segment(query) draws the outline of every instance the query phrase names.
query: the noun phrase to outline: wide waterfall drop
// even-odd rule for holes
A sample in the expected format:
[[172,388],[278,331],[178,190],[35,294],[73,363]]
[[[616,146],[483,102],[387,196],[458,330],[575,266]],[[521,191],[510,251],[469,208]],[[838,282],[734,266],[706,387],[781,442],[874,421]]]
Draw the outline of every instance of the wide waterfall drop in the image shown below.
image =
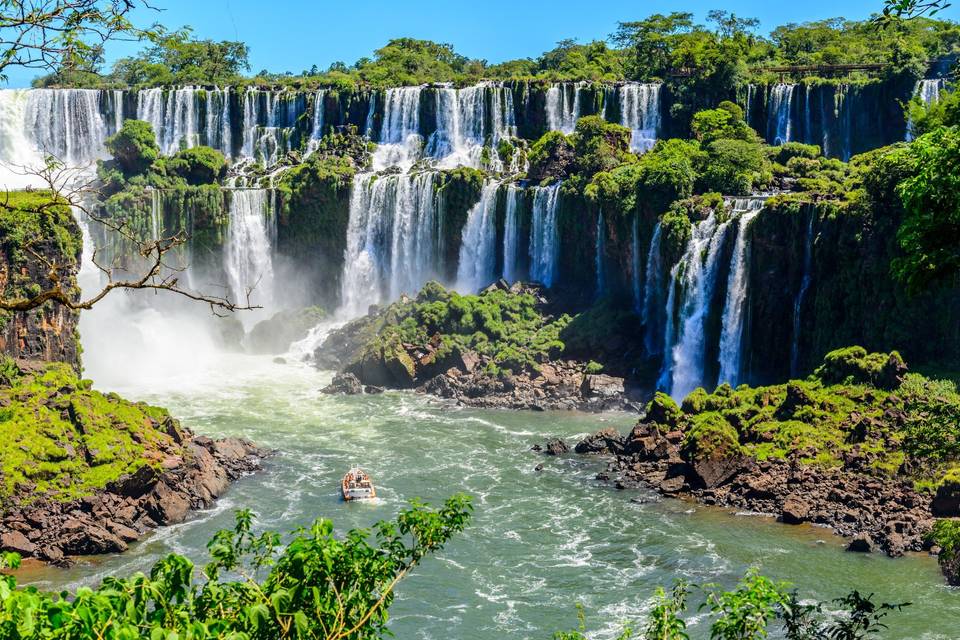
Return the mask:
[[420,132],[419,116],[422,87],[417,86],[386,89],[382,121],[377,148],[373,157],[373,169],[378,171],[395,166],[408,168],[419,158],[423,142]]
[[792,125],[791,116],[795,84],[777,83],[770,88],[768,110],[768,139],[771,144],[779,145],[792,140]]
[[347,317],[354,317],[366,313],[369,305],[395,299],[403,292],[414,294],[429,280],[436,277],[438,271],[436,198],[434,184],[436,174],[432,172],[379,176],[368,173],[358,174],[354,179],[351,195],[344,268],[341,286],[341,313]]
[[603,214],[601,210],[597,218],[595,233],[595,294],[598,298],[603,295],[605,288],[606,281],[605,266],[605,227]]
[[[718,224],[716,215],[712,212],[707,219],[695,225],[683,256],[671,273],[672,282],[667,313],[667,330],[664,343],[668,355],[665,359],[660,381],[662,388],[678,401],[704,383],[706,322],[718,277],[720,258],[730,221],[726,221]],[[679,296],[679,318],[674,318],[673,306]]]
[[652,148],[657,140],[661,122],[660,105],[660,93],[662,85],[650,83],[627,83],[619,87],[621,120],[621,124],[632,131],[630,147],[633,152],[645,152]]
[[792,332],[791,361],[790,369],[792,378],[800,375],[800,337],[802,326],[802,316],[803,308],[812,278],[812,259],[814,239],[814,225],[816,216],[813,211],[809,211],[804,246],[804,253],[803,274],[800,286],[794,304],[794,308]]
[[491,152],[485,154],[484,148],[488,143],[495,149],[501,139],[515,135],[516,130],[512,96],[512,91],[496,83],[484,82],[473,86],[460,89],[446,87],[434,89],[436,93],[436,129],[427,141],[425,149],[426,155],[438,161],[438,166],[442,168],[454,168],[460,166],[479,168],[487,162],[488,168],[494,171],[504,170],[498,154]]
[[171,156],[183,147],[189,148],[201,144],[198,122],[197,88],[189,86],[168,90],[157,88],[143,90],[138,93],[137,106],[137,118],[151,123],[162,153]]
[[740,213],[736,219],[737,231],[727,282],[727,292],[723,310],[719,355],[720,370],[717,384],[726,382],[735,388],[741,379],[741,362],[745,309],[747,298],[749,278],[749,255],[748,230],[752,221],[760,212],[766,199],[750,198],[734,200],[734,214]]
[[231,116],[230,104],[231,98],[231,91],[229,87],[223,89],[217,88],[207,89],[205,107],[206,113],[206,123],[204,131],[204,144],[221,152],[225,157],[229,158],[233,156],[232,145]]
[[79,167],[104,157],[104,141],[107,136],[107,126],[100,112],[100,91],[85,89],[40,89],[28,91],[23,125],[35,148],[44,156],[51,155],[71,167]]
[[32,176],[22,175],[22,167],[41,167],[45,159],[29,138],[25,124],[29,91],[17,89],[2,89],[0,93],[0,188],[9,189],[19,189],[35,183],[39,180]]
[[502,276],[507,282],[514,283],[518,278],[517,262],[519,247],[518,212],[519,201],[524,191],[512,183],[506,186],[506,197],[503,246],[503,267]]
[[285,153],[291,150],[291,137],[297,121],[306,109],[306,103],[301,95],[251,88],[244,93],[243,128],[243,138],[242,153],[244,157],[258,159],[268,168],[275,165]]
[[[273,267],[273,248],[275,213],[271,208],[270,193],[265,189],[235,189],[230,192],[229,222],[228,233],[224,249],[224,267],[227,274],[232,302],[243,305],[249,303],[269,310],[276,301]],[[252,315],[244,314],[242,319]]]
[[496,206],[499,183],[488,179],[482,188],[480,200],[469,210],[467,220],[462,232],[456,284],[458,290],[464,293],[475,293],[495,280],[496,260]]
[[311,135],[308,144],[307,155],[317,150],[318,145],[324,134],[324,104],[326,93],[325,89],[319,89],[314,96],[311,124]]
[[561,83],[552,85],[546,92],[546,109],[547,125],[549,130],[562,131],[565,135],[573,132],[581,111],[580,100],[581,89],[587,84],[582,82],[575,83]]
[[645,331],[644,344],[647,355],[655,355],[663,352],[663,346],[661,340],[664,335],[664,330],[661,320],[660,310],[663,309],[663,304],[661,287],[662,273],[661,242],[661,224],[659,219],[653,232],[646,263],[642,310],[642,322]]
[[559,240],[557,222],[557,210],[561,183],[557,183],[547,187],[537,187],[534,194],[529,251],[530,259],[530,278],[550,288],[554,281],[559,249]]

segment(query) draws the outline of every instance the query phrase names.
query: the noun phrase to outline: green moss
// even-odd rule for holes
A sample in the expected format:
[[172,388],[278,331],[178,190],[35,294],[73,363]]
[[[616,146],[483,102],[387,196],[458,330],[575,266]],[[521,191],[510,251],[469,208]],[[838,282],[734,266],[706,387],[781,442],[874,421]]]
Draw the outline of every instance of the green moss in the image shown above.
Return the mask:
[[738,455],[741,451],[738,434],[732,425],[719,412],[707,412],[696,415],[692,419],[685,435],[684,448],[691,459],[696,460],[719,458],[728,458]]
[[941,552],[943,559],[948,561],[952,560],[960,549],[960,520],[952,519],[940,519],[935,522],[933,527],[927,536],[927,542],[941,547]]
[[[165,410],[143,404],[127,402],[114,394],[105,395],[90,389],[89,381],[81,381],[68,365],[50,363],[41,372],[7,375],[8,386],[0,387],[0,423],[4,436],[0,443],[0,498],[9,497],[30,486],[33,497],[46,495],[63,501],[88,495],[126,474],[134,472],[145,464],[159,469],[166,452],[179,450],[168,430],[176,428]],[[5,371],[13,370],[8,361]]]

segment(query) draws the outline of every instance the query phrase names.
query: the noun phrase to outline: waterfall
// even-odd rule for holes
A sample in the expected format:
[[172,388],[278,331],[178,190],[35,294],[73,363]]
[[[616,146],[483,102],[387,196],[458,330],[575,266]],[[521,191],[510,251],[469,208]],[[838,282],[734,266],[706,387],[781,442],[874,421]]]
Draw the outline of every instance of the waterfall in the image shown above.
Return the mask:
[[641,276],[640,270],[641,266],[639,239],[639,217],[635,216],[633,222],[631,233],[631,287],[635,312],[642,313],[643,306]]
[[100,112],[100,91],[84,89],[39,89],[27,92],[23,125],[37,150],[44,155],[52,155],[69,166],[78,166],[89,163],[104,156],[104,141],[107,135],[107,126]]
[[409,167],[419,157],[422,144],[419,119],[420,99],[423,88],[418,86],[387,89],[385,93],[384,108],[377,149],[373,158],[374,169],[379,171],[394,166]]
[[[515,135],[516,131],[512,92],[501,85],[486,82],[462,89],[436,88],[436,129],[427,142],[426,155],[440,161],[439,167],[446,168],[461,166],[481,167],[484,162],[484,147],[488,145],[495,149],[501,139]],[[492,152],[488,154],[490,170],[501,171],[503,166],[497,154]]]
[[470,209],[462,234],[457,276],[457,288],[464,293],[475,293],[495,280],[496,256],[496,206],[499,183],[488,179],[484,184],[479,202]]
[[576,123],[580,116],[580,91],[587,84],[583,82],[563,83],[553,85],[546,91],[546,109],[547,125],[549,130],[554,130],[569,134],[574,131]]
[[201,144],[197,118],[196,88],[189,86],[168,90],[157,88],[143,90],[138,93],[137,106],[137,118],[150,122],[154,130],[161,152],[167,156],[176,153],[181,147],[188,148]]
[[656,142],[660,125],[660,84],[638,83],[628,83],[619,87],[620,101],[621,124],[632,131],[630,147],[633,152],[645,152],[652,148]]
[[839,132],[841,139],[841,149],[840,158],[844,161],[848,161],[852,155],[852,106],[849,94],[850,89],[849,85],[842,84],[837,86],[835,96],[835,116],[839,124]]
[[230,88],[206,90],[206,100],[205,109],[206,113],[205,140],[206,145],[218,150],[227,158],[231,158],[233,154],[232,147],[231,117],[230,104]]
[[[928,106],[939,101],[940,93],[945,86],[945,80],[936,78],[934,79],[924,79],[917,82],[914,91],[914,96],[919,97],[923,104]],[[914,138],[913,125],[912,121],[908,117],[905,140],[909,142]]]
[[[643,303],[642,308],[642,323],[645,328],[644,344],[647,355],[653,355],[662,353],[662,346],[658,341],[663,335],[663,329],[659,322],[660,318],[658,310],[664,307],[660,285],[662,278],[661,240],[661,224],[658,220],[653,233],[647,257],[646,265]],[[672,304],[667,308],[672,309]]]
[[301,95],[282,92],[264,91],[254,88],[248,88],[244,95],[243,128],[244,139],[242,149],[243,156],[261,161],[268,168],[278,163],[284,154],[291,150],[291,138],[298,119],[306,109],[306,103]]
[[151,234],[150,239],[157,240],[162,239],[165,231],[162,207],[161,199],[162,195],[160,190],[156,189],[150,189],[151,201]]
[[397,298],[403,292],[414,293],[437,274],[437,217],[434,190],[435,172],[378,176],[370,173],[358,174],[354,179],[351,195],[342,287],[342,308],[347,315],[354,316],[366,313],[368,306]]
[[2,89],[0,93],[0,189],[13,189],[22,188],[38,181],[31,176],[21,175],[21,168],[42,166],[44,160],[27,134],[26,122],[27,104],[29,91],[16,89]]
[[791,113],[795,84],[777,83],[770,89],[768,111],[769,122],[768,127],[768,139],[772,145],[779,145],[792,140],[792,130]]
[[734,212],[739,214],[737,221],[738,228],[728,276],[726,298],[723,310],[719,358],[720,369],[718,384],[726,382],[735,387],[740,381],[743,328],[749,281],[749,253],[750,249],[747,239],[748,228],[763,206],[766,200],[755,198],[744,200],[738,199],[734,206]]
[[557,223],[557,210],[559,199],[560,182],[547,187],[539,187],[535,188],[531,226],[530,247],[530,278],[550,288],[554,282],[558,256],[559,242]]
[[503,253],[504,257],[502,277],[511,284],[518,279],[517,261],[519,240],[518,217],[519,200],[524,192],[514,184],[508,184],[506,192],[506,206],[504,227]]
[[273,226],[275,222],[268,191],[264,189],[237,189],[231,191],[228,232],[224,250],[224,267],[227,274],[232,301],[238,304],[246,304],[248,293],[251,303],[269,309],[274,301],[273,249]]
[[[667,326],[664,344],[670,355],[664,361],[659,384],[677,400],[681,400],[698,386],[704,383],[705,346],[706,322],[718,277],[720,260],[729,220],[718,224],[716,215],[712,211],[707,219],[695,225],[683,256],[671,272],[671,291],[668,297]],[[679,297],[679,319],[674,319],[674,304]],[[675,340],[675,323],[680,330]]]
[[595,232],[595,269],[596,281],[595,290],[597,298],[602,296],[605,289],[605,262],[604,258],[605,248],[605,229],[603,213],[600,211],[597,218],[597,222]]
[[812,254],[813,250],[815,214],[811,209],[808,220],[804,246],[804,255],[803,274],[800,286],[794,304],[793,325],[791,355],[791,377],[799,376],[799,365],[800,359],[799,342],[802,326],[802,312],[808,290],[811,283],[812,273]]

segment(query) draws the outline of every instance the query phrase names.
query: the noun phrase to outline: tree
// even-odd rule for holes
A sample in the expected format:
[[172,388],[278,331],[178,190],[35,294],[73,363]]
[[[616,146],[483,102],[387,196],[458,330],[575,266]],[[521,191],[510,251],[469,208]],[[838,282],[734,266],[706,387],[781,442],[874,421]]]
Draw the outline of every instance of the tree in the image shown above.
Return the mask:
[[105,140],[105,147],[113,156],[122,173],[127,177],[142,174],[160,157],[160,150],[155,140],[155,134],[150,123],[139,120],[125,120],[119,131]]
[[946,0],[885,0],[885,6],[880,14],[874,18],[875,23],[881,26],[887,26],[903,19],[911,19],[926,15],[931,17],[951,6],[950,2]]
[[[472,510],[469,498],[458,493],[436,510],[415,500],[393,520],[376,523],[373,537],[367,530],[352,530],[342,537],[335,536],[332,521],[321,519],[295,533],[289,544],[281,547],[279,535],[270,531],[255,535],[251,511],[237,512],[235,529],[219,531],[207,545],[212,560],[202,570],[204,581],[195,580],[193,562],[174,553],[155,563],[149,574],[107,578],[97,589],[83,588],[72,598],[41,593],[33,589],[17,589],[14,577],[0,574],[0,638],[55,638],[63,640],[86,640],[92,638],[188,638],[199,640],[222,638],[277,639],[370,640],[387,636],[388,611],[397,585],[428,556],[437,552],[466,527]],[[19,566],[19,559],[11,553],[0,556],[0,569]]]
[[674,12],[668,15],[655,14],[641,21],[619,23],[617,31],[610,37],[613,41],[629,51],[628,68],[631,77],[642,81],[665,76],[670,70],[672,65],[672,53],[683,35],[693,30],[694,26],[691,13],[683,12]]
[[5,69],[17,67],[59,72],[72,69],[89,69],[90,61],[101,60],[104,43],[119,38],[141,39],[150,36],[153,30],[136,27],[129,19],[130,12],[141,6],[149,7],[147,0],[0,0],[0,79],[6,80]]
[[161,29],[152,38],[155,44],[136,57],[120,59],[114,66],[113,74],[128,85],[192,84],[225,84],[237,81],[243,71],[249,70],[249,47],[244,43],[236,41],[193,40],[189,27],[172,32],[167,32]]
[[905,255],[894,260],[892,267],[895,274],[911,291],[918,292],[940,284],[952,282],[960,272],[960,131],[955,127],[944,127],[922,136],[914,141],[907,152],[906,162],[916,168],[915,173],[900,182],[897,191],[903,203],[905,212],[897,237]]

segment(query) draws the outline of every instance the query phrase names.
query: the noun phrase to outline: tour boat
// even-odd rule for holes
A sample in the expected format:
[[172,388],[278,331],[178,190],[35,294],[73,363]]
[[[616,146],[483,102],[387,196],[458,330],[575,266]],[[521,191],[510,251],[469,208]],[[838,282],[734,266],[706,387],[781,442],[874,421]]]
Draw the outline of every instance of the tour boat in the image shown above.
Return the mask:
[[341,488],[343,497],[345,501],[350,501],[371,500],[376,498],[376,492],[371,479],[367,473],[358,467],[354,467],[347,472],[342,480]]

